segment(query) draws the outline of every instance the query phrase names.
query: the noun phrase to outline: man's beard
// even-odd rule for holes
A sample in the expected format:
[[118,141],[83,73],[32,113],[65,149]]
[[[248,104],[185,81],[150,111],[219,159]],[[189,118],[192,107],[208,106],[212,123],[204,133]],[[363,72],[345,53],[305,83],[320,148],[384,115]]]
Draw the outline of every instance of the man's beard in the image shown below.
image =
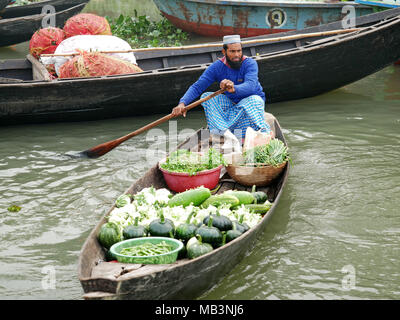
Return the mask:
[[226,60],[229,65],[232,69],[236,69],[236,70],[240,69],[242,62],[242,60],[243,56],[240,57],[239,61],[233,61],[229,59],[227,55],[226,56]]

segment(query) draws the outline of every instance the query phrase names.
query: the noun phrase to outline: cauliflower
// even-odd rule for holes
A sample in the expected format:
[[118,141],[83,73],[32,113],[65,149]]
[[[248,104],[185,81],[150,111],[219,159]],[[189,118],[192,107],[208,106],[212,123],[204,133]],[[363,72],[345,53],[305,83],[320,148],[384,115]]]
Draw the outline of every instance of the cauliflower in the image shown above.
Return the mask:
[[205,217],[218,212],[222,215],[226,216],[232,220],[239,220],[241,215],[243,215],[243,222],[248,224],[251,227],[255,226],[262,218],[259,214],[252,213],[242,205],[234,211],[230,210],[229,205],[224,205],[217,207],[211,205],[206,208],[202,208],[191,205],[185,207],[181,206],[169,207],[168,204],[171,194],[169,190],[164,188],[156,189],[153,187],[149,187],[143,189],[134,196],[133,201],[119,208],[115,207],[111,212],[107,218],[109,222],[113,222],[118,225],[121,231],[128,225],[133,225],[136,217],[138,217],[139,223],[144,226],[148,226],[151,222],[159,217],[161,211],[165,218],[172,220],[175,226],[186,222],[189,215],[194,212],[191,222],[196,225],[202,223]]

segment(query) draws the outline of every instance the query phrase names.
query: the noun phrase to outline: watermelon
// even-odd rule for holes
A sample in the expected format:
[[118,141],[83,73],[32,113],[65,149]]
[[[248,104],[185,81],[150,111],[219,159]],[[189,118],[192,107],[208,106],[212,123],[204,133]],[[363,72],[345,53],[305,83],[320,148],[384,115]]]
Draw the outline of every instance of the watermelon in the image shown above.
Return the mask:
[[103,224],[100,229],[98,236],[98,240],[102,246],[108,249],[114,244],[118,242],[122,241],[122,239],[121,232],[119,228],[116,224],[112,222],[108,222],[108,223]]
[[63,30],[59,28],[53,27],[47,27],[49,28],[40,29],[33,34],[29,43],[29,48],[30,54],[34,56],[38,60],[41,54],[53,54],[58,46],[65,38],[65,34]]

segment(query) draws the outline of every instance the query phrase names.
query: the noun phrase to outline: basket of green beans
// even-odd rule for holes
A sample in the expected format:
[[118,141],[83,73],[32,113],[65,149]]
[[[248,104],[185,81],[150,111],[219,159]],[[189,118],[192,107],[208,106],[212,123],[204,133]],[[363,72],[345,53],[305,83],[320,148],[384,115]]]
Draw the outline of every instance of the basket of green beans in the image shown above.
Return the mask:
[[142,237],[122,241],[115,244],[110,248],[111,254],[117,258],[117,262],[139,264],[167,264],[175,262],[178,256],[179,251],[183,248],[183,243],[176,239],[164,237]]

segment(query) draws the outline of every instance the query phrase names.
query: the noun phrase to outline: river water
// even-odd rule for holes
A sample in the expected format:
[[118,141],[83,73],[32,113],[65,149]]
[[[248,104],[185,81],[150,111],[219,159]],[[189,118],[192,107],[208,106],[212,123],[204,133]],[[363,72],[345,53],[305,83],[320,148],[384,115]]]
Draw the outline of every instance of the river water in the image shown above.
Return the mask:
[[[266,108],[278,118],[288,142],[293,163],[290,176],[277,210],[251,252],[222,280],[198,299],[400,299],[400,169],[396,164],[400,157],[400,67],[390,66],[384,70],[338,90],[312,98],[270,105]],[[103,142],[115,139],[159,118],[159,114],[143,117],[87,122],[0,127],[0,299],[81,299],[83,293],[77,275],[77,263],[80,250],[90,231],[109,209],[118,195],[122,193],[158,159],[148,159],[145,152],[155,144],[145,135],[134,137],[99,159],[94,160],[69,158],[66,154],[82,151]],[[198,128],[206,124],[202,110],[189,111],[187,118],[178,120],[178,130]],[[0,49],[0,58],[24,57],[26,44]],[[89,9],[102,14],[110,8],[109,0],[91,0]],[[130,1],[130,7],[150,12],[155,9],[151,1]],[[11,205],[20,205],[20,212],[10,212],[6,209]],[[168,133],[168,123],[159,127]]]

